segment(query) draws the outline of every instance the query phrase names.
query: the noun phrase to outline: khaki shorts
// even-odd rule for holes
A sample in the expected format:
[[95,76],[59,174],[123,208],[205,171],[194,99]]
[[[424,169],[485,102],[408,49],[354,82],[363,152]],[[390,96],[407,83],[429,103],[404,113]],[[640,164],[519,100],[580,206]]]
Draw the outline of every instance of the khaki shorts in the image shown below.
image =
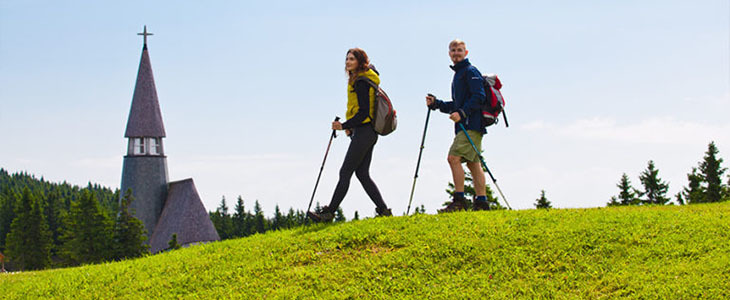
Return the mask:
[[[461,162],[479,162],[479,154],[475,150],[469,141],[466,137],[463,130],[458,132],[458,133],[454,139],[449,151],[449,155],[461,157]],[[482,134],[476,131],[471,130],[467,130],[469,136],[474,143],[477,149],[481,149]]]

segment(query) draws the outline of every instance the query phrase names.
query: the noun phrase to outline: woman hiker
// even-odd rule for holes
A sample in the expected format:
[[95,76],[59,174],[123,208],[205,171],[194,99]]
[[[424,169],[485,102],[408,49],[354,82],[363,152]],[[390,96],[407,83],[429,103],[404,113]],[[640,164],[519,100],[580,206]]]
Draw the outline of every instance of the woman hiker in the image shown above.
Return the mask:
[[335,120],[332,124],[332,130],[345,130],[351,141],[340,171],[338,182],[329,205],[325,206],[318,212],[308,212],[308,216],[316,222],[330,222],[334,217],[334,213],[340,205],[348,190],[353,172],[357,177],[364,189],[376,206],[376,212],[378,216],[391,216],[392,212],[385,203],[376,185],[370,177],[369,170],[374,148],[378,138],[371,123],[374,112],[375,92],[368,80],[378,85],[380,81],[378,74],[374,67],[369,63],[369,59],[365,51],[359,48],[348,49],[346,57],[345,68],[348,78],[347,93],[348,97],[346,117],[347,121],[343,123]]

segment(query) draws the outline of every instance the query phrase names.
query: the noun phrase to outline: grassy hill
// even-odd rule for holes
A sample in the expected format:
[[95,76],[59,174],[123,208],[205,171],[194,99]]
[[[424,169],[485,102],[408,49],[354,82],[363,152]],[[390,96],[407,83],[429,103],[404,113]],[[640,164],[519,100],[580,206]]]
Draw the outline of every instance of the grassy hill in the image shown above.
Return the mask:
[[730,293],[730,202],[718,204],[680,206],[474,212],[371,219],[336,225],[320,225],[197,246],[136,260],[66,269],[0,275],[0,294],[4,298],[94,298],[98,299],[127,298],[255,298],[365,298],[369,299],[392,298],[552,298],[605,299],[622,298],[729,299]]

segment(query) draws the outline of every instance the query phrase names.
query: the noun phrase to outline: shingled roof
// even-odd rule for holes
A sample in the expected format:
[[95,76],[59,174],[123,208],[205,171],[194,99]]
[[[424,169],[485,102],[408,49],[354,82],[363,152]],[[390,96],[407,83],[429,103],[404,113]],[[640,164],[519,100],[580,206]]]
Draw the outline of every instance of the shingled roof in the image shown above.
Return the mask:
[[150,249],[153,254],[164,250],[168,248],[168,244],[173,234],[177,234],[177,240],[179,244],[184,246],[191,243],[215,241],[220,240],[220,238],[204,207],[196,189],[192,179],[191,178],[183,180],[169,183],[167,198],[162,213],[150,239]]
[[133,98],[126,129],[125,137],[166,137],[160,109],[147,46],[145,45],[142,52]]

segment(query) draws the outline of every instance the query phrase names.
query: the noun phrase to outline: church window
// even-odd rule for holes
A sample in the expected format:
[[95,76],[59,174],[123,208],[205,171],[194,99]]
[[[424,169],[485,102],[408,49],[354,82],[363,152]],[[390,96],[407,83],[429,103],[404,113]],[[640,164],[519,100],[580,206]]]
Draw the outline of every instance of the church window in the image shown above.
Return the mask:
[[145,148],[144,138],[135,138],[134,141],[134,154],[137,155],[142,155],[146,153]]
[[159,138],[149,138],[149,153],[152,155],[160,155],[161,153],[161,145],[159,141]]

